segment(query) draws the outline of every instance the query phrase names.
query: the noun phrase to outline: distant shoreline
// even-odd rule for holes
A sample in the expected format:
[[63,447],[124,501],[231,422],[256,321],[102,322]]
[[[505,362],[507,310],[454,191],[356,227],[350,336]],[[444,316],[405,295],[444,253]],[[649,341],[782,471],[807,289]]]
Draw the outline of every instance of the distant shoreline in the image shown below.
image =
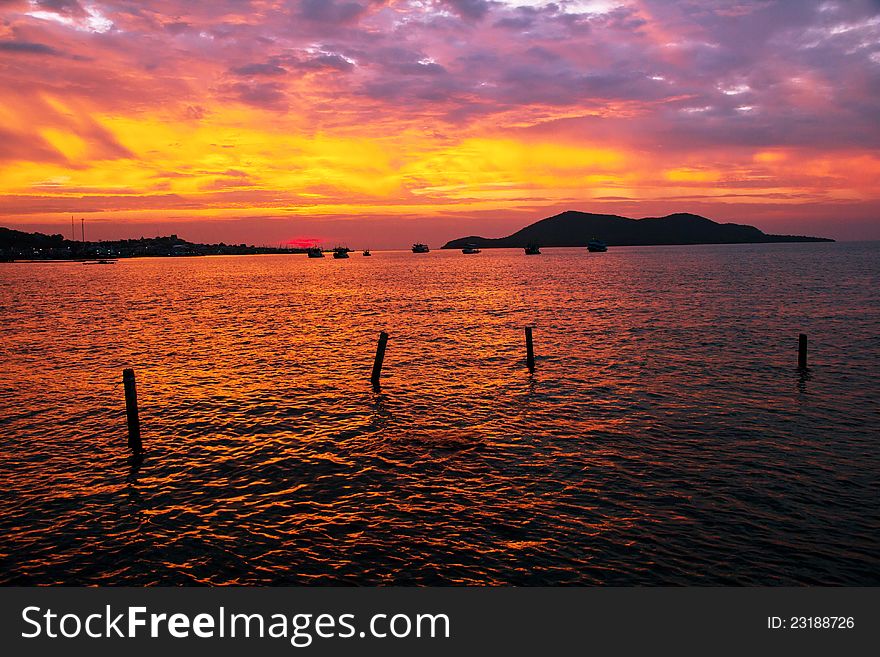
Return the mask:
[[223,243],[209,244],[194,243],[180,238],[175,234],[161,237],[99,241],[79,241],[66,239],[60,234],[48,235],[41,233],[31,233],[0,227],[0,261],[32,260],[37,261],[91,261],[105,259],[109,260],[134,257],[184,257],[214,255],[302,254],[307,253],[309,247],[303,246],[291,247],[285,246],[273,247]]
[[[67,263],[88,264],[97,264],[101,260],[114,262],[127,260],[170,259],[179,260],[197,258],[263,256],[286,255],[294,256],[306,254],[297,252],[276,252],[271,253],[210,254],[181,256],[177,255],[139,255],[112,257],[90,258],[36,258],[0,259],[0,264],[63,264]],[[834,243],[845,244],[878,243],[880,240],[839,240],[798,240],[730,243],[718,242],[712,242],[681,244],[650,244],[618,245],[614,248],[690,247],[713,246],[743,246],[793,244],[830,244]],[[411,253],[409,248],[371,250],[375,253]],[[573,246],[541,246],[549,251],[557,249],[583,249],[587,247]],[[520,247],[494,246],[486,248],[497,250],[507,250],[520,251]],[[438,251],[443,250],[450,252],[457,249],[442,246]]]

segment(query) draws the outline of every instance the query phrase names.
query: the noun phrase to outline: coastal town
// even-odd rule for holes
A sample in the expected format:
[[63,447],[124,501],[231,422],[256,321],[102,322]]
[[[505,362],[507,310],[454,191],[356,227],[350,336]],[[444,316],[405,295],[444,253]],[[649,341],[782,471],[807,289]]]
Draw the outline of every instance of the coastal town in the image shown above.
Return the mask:
[[200,244],[181,239],[175,234],[159,237],[105,241],[83,241],[66,239],[60,234],[48,235],[40,233],[31,233],[0,227],[0,261],[35,260],[80,260],[149,257],[274,254],[287,253],[305,253],[308,249],[297,247],[271,247],[242,244]]

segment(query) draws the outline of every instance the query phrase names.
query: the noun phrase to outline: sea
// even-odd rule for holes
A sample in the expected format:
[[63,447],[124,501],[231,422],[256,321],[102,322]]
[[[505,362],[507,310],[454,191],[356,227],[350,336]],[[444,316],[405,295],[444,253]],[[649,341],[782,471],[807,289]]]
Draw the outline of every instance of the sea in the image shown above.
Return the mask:
[[[382,252],[341,260],[291,255],[127,259],[106,265],[61,262],[0,263],[0,583],[7,585],[880,585],[880,242],[611,247],[606,254],[565,247],[526,257],[521,250]],[[135,371],[144,457],[129,454],[122,369]],[[389,334],[378,390],[369,381],[381,330]],[[535,370],[527,369],[524,329],[533,326]],[[797,368],[798,338],[808,335],[808,368]]]

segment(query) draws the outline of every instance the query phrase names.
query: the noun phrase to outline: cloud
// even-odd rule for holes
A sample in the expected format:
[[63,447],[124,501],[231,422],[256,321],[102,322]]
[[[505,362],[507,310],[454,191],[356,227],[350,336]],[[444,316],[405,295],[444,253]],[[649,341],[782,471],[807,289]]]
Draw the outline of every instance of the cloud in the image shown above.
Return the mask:
[[64,156],[56,150],[42,138],[38,135],[25,135],[0,127],[0,162],[29,161],[62,164],[66,162]]
[[40,43],[9,41],[0,41],[0,51],[14,53],[47,55],[61,57],[65,56],[64,53],[48,45]]
[[503,28],[514,30],[525,30],[531,28],[534,24],[535,20],[534,17],[526,15],[517,16],[505,17],[498,20],[493,24],[494,27]]
[[182,34],[188,30],[192,29],[192,25],[184,21],[172,21],[174,22],[164,23],[163,28],[170,33],[174,35]]
[[236,75],[241,76],[272,76],[283,75],[287,73],[285,69],[275,64],[269,63],[254,63],[232,68],[231,72]]
[[87,12],[77,0],[37,0],[31,4],[35,5],[40,9],[72,16],[86,16]]
[[287,110],[285,88],[281,83],[248,81],[236,83],[230,86],[230,90],[238,99],[247,104],[265,109],[280,110]]
[[343,0],[301,0],[298,14],[301,18],[319,23],[344,24],[354,22],[368,11],[370,4]]
[[379,67],[385,76],[401,75],[405,76],[414,75],[438,75],[446,72],[445,68],[421,51],[401,46],[389,46],[381,48],[377,48],[365,58],[366,62]]
[[[38,19],[10,11],[8,37],[0,42],[3,52],[71,60],[63,69],[34,70],[28,80],[20,65],[7,72],[10,87],[76,95],[110,105],[140,97],[139,103],[194,105],[210,108],[212,99],[236,98],[249,105],[310,112],[330,99],[350,98],[345,115],[372,116],[374,107],[358,105],[357,98],[392,101],[384,116],[426,116],[466,124],[495,114],[510,116],[515,108],[518,122],[547,122],[550,106],[562,117],[578,111],[641,117],[630,132],[642,134],[641,127],[667,122],[678,135],[679,114],[689,107],[710,107],[714,110],[685,116],[692,135],[727,143],[726,134],[750,134],[752,140],[772,137],[774,130],[788,140],[807,139],[807,127],[822,126],[843,143],[860,143],[880,100],[877,6],[871,3],[756,3],[577,0],[555,2],[460,0],[374,2],[367,0],[305,0],[298,2],[220,1],[210,4],[153,0],[136,4],[115,0],[86,5],[73,0],[50,0],[36,5],[40,11],[71,15],[97,10],[116,27],[96,42],[72,24]],[[99,67],[73,67],[73,58],[93,57]],[[723,91],[742,87],[749,91],[728,99]],[[738,117],[732,127],[722,127],[726,116]],[[223,75],[241,79],[223,83]]]
[[250,175],[243,171],[230,169],[223,172],[219,172],[210,180],[200,185],[200,189],[208,191],[216,190],[218,191],[222,190],[246,187],[252,187],[256,184],[256,180]]
[[464,18],[476,20],[482,19],[489,11],[490,7],[488,0],[445,0],[445,4],[449,6],[454,11]]
[[349,71],[354,68],[354,63],[350,60],[341,55],[333,53],[325,53],[303,59],[295,60],[293,64],[297,68],[305,70],[324,70]]
[[[0,136],[0,159],[15,175],[0,170],[0,195],[28,176],[22,170],[53,168],[75,180],[68,189],[102,189],[118,167],[130,167],[128,189],[158,171],[188,172],[186,165],[216,172],[211,179],[162,178],[187,203],[209,188],[245,204],[289,198],[278,191],[293,189],[341,204],[387,193],[387,206],[429,196],[439,205],[459,203],[448,190],[458,185],[467,199],[555,199],[594,191],[598,199],[645,197],[658,184],[699,185],[699,180],[664,180],[650,169],[692,171],[705,164],[722,173],[717,187],[734,183],[764,198],[795,201],[826,187],[842,199],[867,202],[878,197],[862,174],[845,184],[838,175],[842,163],[857,163],[862,173],[874,170],[859,157],[880,147],[880,5],[870,1],[730,2],[719,0],[217,0],[207,3],[176,0],[0,1],[0,103],[10,116]],[[524,166],[531,149],[499,147],[481,160],[487,172],[467,169],[474,157],[464,144],[479,136],[499,142],[543,143],[641,154],[630,178],[543,178]],[[805,175],[788,166],[751,162],[751,154],[775,149],[815,163]],[[273,176],[263,175],[285,152],[307,151]],[[312,153],[304,143],[318,135],[327,151]],[[244,171],[252,185],[221,172]],[[368,152],[353,174],[349,159]],[[210,142],[189,142],[201,133],[212,134]],[[513,188],[488,186],[501,180]]]

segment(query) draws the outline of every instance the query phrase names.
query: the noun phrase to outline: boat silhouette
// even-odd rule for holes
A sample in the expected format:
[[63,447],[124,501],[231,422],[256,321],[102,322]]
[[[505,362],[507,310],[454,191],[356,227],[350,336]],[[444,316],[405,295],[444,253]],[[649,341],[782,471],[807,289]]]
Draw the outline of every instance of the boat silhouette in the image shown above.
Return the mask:
[[603,252],[607,251],[607,246],[604,241],[598,239],[594,237],[588,243],[587,247],[589,252]]

